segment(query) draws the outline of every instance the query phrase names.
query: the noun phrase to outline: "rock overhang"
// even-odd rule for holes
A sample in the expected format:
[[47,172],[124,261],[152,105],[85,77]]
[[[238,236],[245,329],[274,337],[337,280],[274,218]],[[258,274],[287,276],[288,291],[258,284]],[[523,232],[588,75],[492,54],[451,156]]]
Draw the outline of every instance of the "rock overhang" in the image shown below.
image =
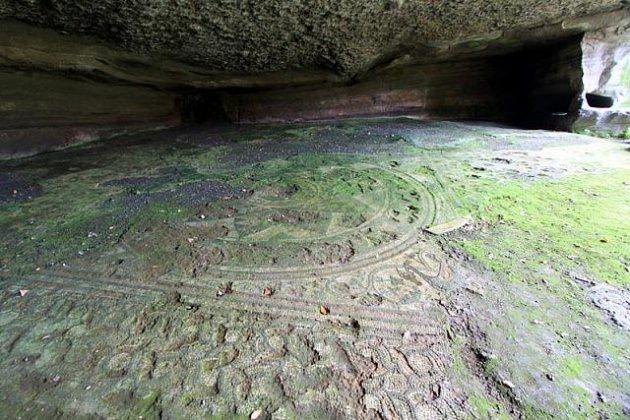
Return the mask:
[[[588,43],[603,40],[615,58],[620,55],[616,45],[628,42],[630,11],[621,1],[469,1],[330,1],[326,0],[201,2],[127,1],[86,2],[77,0],[50,0],[39,2],[7,0],[0,7],[0,86],[7,86],[0,94],[0,155],[27,154],[89,140],[144,130],[212,120],[242,123],[299,121],[374,115],[411,115],[424,119],[482,119],[534,127],[573,130],[577,119],[583,120],[579,129],[592,126],[588,115],[581,113],[589,85],[615,63],[616,58],[594,72]],[[624,116],[621,122],[604,126],[623,131],[628,124]],[[605,83],[592,93],[606,93]]]
[[[140,1],[135,0],[90,2],[79,0],[50,0],[38,2],[7,0],[0,8],[0,20],[11,19],[41,28],[48,28],[66,36],[64,41],[56,43],[57,48],[79,36],[83,45],[105,44],[122,55],[114,64],[118,67],[151,66],[150,60],[182,65],[182,69],[200,72],[198,79],[210,80],[216,74],[216,86],[239,85],[239,77],[260,75],[258,86],[273,72],[294,72],[315,82],[337,77],[349,80],[381,65],[433,61],[459,54],[485,52],[490,55],[497,47],[518,46],[523,43],[558,38],[610,22],[611,16],[585,21],[586,17],[619,10],[623,6],[619,0],[554,0],[542,2],[537,0],[474,1],[378,0],[359,1],[353,0],[334,1],[324,0],[268,1],[168,2],[160,0]],[[130,53],[143,57],[145,61],[128,57]],[[232,75],[232,80],[221,82],[227,75]],[[185,80],[181,83],[195,85],[194,81]],[[67,45],[69,53],[78,50]]]

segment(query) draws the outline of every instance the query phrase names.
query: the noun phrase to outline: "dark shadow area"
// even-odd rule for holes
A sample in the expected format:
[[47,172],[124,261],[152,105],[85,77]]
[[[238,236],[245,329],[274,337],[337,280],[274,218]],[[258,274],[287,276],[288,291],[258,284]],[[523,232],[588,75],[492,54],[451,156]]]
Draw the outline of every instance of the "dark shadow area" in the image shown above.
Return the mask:
[[614,104],[614,99],[608,96],[591,93],[586,93],[586,100],[589,106],[596,108],[611,108]]
[[198,91],[196,92],[187,92],[182,94],[179,105],[181,112],[181,119],[182,123],[197,124],[212,122],[221,123],[229,122],[229,119],[225,111],[222,99],[222,95],[216,93],[216,91]]
[[501,60],[499,73],[501,77],[497,87],[497,92],[503,92],[509,122],[525,128],[542,129],[570,130],[571,125],[575,120],[581,107],[581,93],[583,89],[581,61],[582,56],[580,44],[582,37],[578,36],[557,43],[531,48],[505,56]]

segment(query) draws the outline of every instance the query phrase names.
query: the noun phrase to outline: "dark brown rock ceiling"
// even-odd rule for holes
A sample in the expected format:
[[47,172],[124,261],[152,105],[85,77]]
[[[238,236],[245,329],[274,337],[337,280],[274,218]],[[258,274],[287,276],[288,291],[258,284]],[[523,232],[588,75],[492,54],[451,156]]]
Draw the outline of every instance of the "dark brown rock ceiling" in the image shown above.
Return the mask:
[[[440,55],[456,48],[471,50],[483,48],[484,44],[505,39],[506,43],[519,41],[519,31],[550,26],[566,30],[564,23],[569,19],[606,12],[623,7],[621,0],[290,0],[205,0],[3,0],[0,4],[0,19],[17,21],[55,30],[64,34],[88,36],[117,50],[194,66],[206,72],[216,72],[225,75],[266,73],[289,70],[301,72],[323,71],[331,76],[354,77],[378,65],[403,57],[414,60]],[[238,79],[224,85],[239,85]],[[321,74],[311,79],[321,80]]]

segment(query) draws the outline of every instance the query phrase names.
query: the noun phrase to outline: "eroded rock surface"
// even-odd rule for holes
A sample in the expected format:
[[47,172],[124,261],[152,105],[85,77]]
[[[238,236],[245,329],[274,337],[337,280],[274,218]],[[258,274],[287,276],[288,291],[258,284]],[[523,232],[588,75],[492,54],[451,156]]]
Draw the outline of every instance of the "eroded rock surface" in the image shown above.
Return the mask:
[[[630,161],[625,144],[567,133],[522,130],[496,125],[422,121],[398,118],[293,125],[239,126],[175,130],[125,138],[0,164],[2,194],[0,206],[0,413],[10,417],[126,416],[142,418],[263,415],[275,418],[459,418],[624,417],[629,410],[627,304],[630,262],[628,204]],[[435,229],[451,222],[457,229]]]
[[199,65],[209,69],[243,73],[283,70],[289,68],[322,68],[346,75],[356,74],[400,48],[429,49],[465,42],[476,43],[500,37],[506,32],[553,24],[566,19],[604,12],[621,7],[617,0],[552,0],[542,5],[536,1],[504,1],[496,4],[481,0],[464,2],[448,1],[427,2],[414,0],[326,1],[303,0],[290,2],[276,1],[195,2],[191,3],[152,1],[104,1],[96,3],[73,0],[57,0],[45,2],[27,2],[8,0],[0,8],[0,18],[13,18],[33,24],[71,33],[92,35],[129,51],[137,51]]

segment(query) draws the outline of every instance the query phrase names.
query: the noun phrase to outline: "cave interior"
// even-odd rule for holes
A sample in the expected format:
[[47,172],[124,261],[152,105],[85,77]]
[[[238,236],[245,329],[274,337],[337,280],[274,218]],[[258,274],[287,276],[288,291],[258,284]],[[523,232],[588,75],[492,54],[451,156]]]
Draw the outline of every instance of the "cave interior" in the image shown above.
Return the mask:
[[260,419],[630,418],[630,11],[627,0],[223,0],[219,1],[109,0],[0,0],[0,418],[239,418]]

